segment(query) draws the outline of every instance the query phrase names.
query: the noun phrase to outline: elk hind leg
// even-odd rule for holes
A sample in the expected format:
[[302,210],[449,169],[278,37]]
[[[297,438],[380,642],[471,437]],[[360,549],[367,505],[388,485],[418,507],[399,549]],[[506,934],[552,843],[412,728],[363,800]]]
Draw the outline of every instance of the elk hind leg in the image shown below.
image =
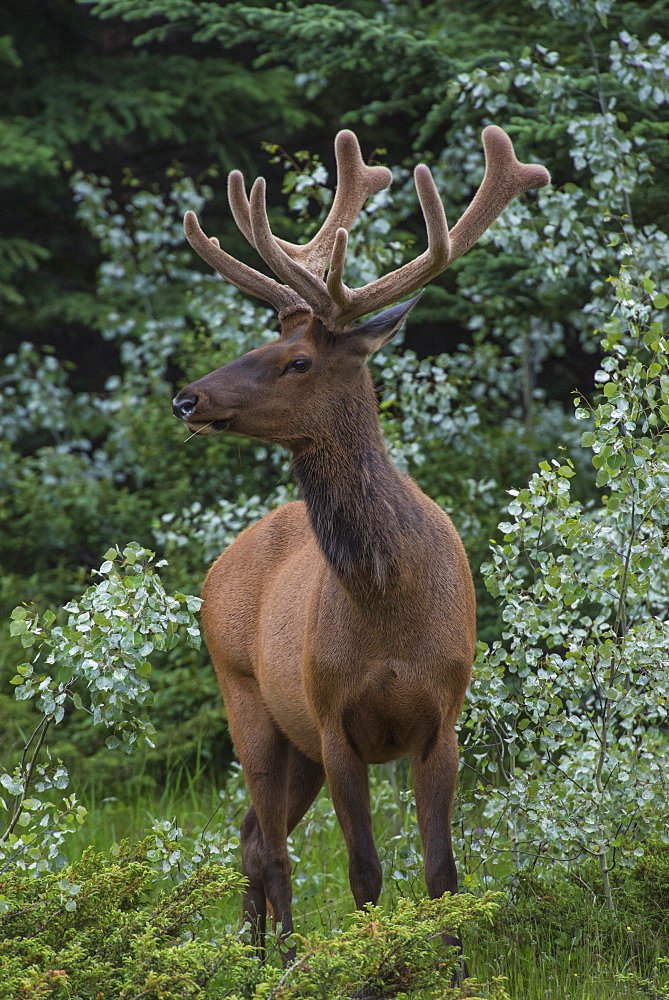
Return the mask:
[[315,799],[324,783],[325,777],[323,765],[306,757],[294,746],[290,743],[289,747],[288,776],[287,831],[289,835],[305,814]]
[[[266,928],[267,902],[269,897],[266,892],[263,870],[263,835],[256,811],[252,805],[245,816],[241,826],[242,860],[242,871],[248,880],[248,885],[243,897],[243,918],[251,925],[253,943],[259,955],[264,958],[264,943]],[[286,744],[288,778],[287,783],[286,835],[290,834],[312,804],[324,782],[324,771],[322,765],[306,757],[291,744]],[[290,947],[283,951],[282,956],[285,963],[294,959],[294,948]],[[276,915],[270,900],[271,917]]]
[[260,957],[264,956],[267,905],[262,870],[261,852],[262,848],[262,836],[255,809],[252,805],[241,823],[240,834],[242,857],[242,872],[248,883],[242,897],[242,905],[243,923],[250,925],[253,945]]
[[[249,681],[233,689],[227,688],[225,700],[232,739],[240,761],[252,803],[241,824],[242,872],[248,880],[248,886],[243,898],[243,917],[252,927],[253,940],[260,955],[264,955],[264,937],[268,904],[275,921],[281,924],[281,939],[287,939],[293,931],[291,904],[292,897],[289,860],[286,842],[287,826],[290,744],[278,729],[266,710],[255,681]],[[286,955],[290,958],[291,948],[286,948]]]

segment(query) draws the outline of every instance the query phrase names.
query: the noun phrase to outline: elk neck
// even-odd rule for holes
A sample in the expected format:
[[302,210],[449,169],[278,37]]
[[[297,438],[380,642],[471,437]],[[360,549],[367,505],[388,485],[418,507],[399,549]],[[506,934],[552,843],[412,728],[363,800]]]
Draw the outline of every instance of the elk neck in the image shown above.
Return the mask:
[[412,550],[419,541],[422,513],[408,479],[395,467],[388,454],[378,419],[376,395],[370,374],[365,368],[359,393],[352,397],[348,396],[330,410],[331,416],[308,442],[293,452],[293,470],[303,494],[311,524],[322,551],[346,588],[369,597],[374,593],[386,594],[401,578],[407,547]]

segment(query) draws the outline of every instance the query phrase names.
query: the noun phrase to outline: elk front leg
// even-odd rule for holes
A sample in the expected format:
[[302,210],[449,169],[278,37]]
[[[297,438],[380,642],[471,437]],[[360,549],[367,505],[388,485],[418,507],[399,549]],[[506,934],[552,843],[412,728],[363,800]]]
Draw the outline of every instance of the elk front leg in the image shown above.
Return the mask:
[[[453,802],[457,780],[459,755],[456,735],[453,726],[443,728],[435,745],[425,757],[412,758],[412,771],[419,830],[423,846],[425,877],[429,898],[439,898],[447,892],[456,893],[458,889],[457,871],[452,845],[451,823]],[[456,947],[461,955],[462,945],[459,935],[443,934],[444,945]],[[466,965],[461,960],[461,969],[455,980],[467,975]]]
[[326,777],[329,784],[335,811],[345,839],[349,858],[349,880],[357,908],[362,909],[367,904],[377,904],[382,884],[382,869],[373,838],[369,794],[367,767],[355,751],[343,731],[324,731],[322,741],[322,748]]

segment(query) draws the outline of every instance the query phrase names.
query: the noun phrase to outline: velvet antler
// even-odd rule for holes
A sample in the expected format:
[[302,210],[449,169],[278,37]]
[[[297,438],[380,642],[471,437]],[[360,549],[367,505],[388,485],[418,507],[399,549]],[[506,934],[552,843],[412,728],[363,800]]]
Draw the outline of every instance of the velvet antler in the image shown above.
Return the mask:
[[[217,240],[205,237],[192,211],[185,216],[185,233],[193,248],[225,278],[242,290],[271,302],[282,318],[292,312],[305,309],[319,316],[331,332],[340,331],[353,320],[415,292],[467,251],[480,237],[514,197],[527,190],[544,186],[551,180],[544,166],[521,164],[516,158],[511,141],[501,127],[487,126],[482,135],[486,161],[485,177],[477,193],[449,236],[444,210],[429,169],[420,163],[413,174],[427,232],[428,248],[421,256],[360,289],[350,289],[342,282],[348,232],[368,197],[388,186],[392,178],[388,168],[365,166],[356,137],[347,129],[336,136],[337,190],[333,205],[321,229],[307,245],[296,245],[276,238],[270,230],[265,201],[265,181],[257,179],[247,200],[242,175],[236,170],[230,174],[228,192],[232,211],[239,228],[284,285],[237,261],[220,249]],[[322,277],[329,260],[330,266],[326,283]]]
[[550,175],[543,166],[522,164],[516,158],[511,141],[504,131],[496,126],[488,126],[482,134],[486,163],[485,177],[470,205],[449,235],[443,207],[429,170],[423,163],[415,168],[414,179],[428,234],[428,248],[421,256],[359,289],[352,290],[343,285],[342,276],[347,237],[345,230],[338,231],[327,287],[336,308],[337,322],[346,323],[416,291],[442,271],[471,247],[495,220],[514,197],[527,190],[544,186],[550,182]]
[[309,311],[310,307],[294,290],[259,272],[234,258],[221,249],[217,237],[208,238],[202,230],[194,212],[187,211],[184,218],[184,232],[192,248],[225,279],[243,292],[262,299],[274,307],[281,318],[290,313],[301,309]]
[[[380,166],[369,167],[364,163],[357,138],[351,130],[341,130],[335,138],[335,154],[337,169],[337,183],[335,197],[329,213],[319,231],[308,244],[298,245],[273,237],[276,244],[291,258],[312,274],[322,278],[331,255],[336,233],[339,228],[350,230],[365,202],[372,195],[388,187],[392,181],[392,173],[388,168]],[[251,244],[256,246],[250,204],[246,196],[243,177],[240,171],[231,171],[228,183],[228,196],[233,215],[239,228]],[[257,206],[264,213],[264,198]]]

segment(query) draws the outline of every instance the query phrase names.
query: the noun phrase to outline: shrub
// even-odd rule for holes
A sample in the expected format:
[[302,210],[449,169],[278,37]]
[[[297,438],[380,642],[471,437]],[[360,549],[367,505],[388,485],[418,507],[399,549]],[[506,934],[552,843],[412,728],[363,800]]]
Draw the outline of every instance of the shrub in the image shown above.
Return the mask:
[[666,840],[668,675],[669,624],[666,611],[669,508],[669,344],[663,323],[669,299],[633,261],[611,280],[616,296],[615,311],[603,328],[605,356],[595,378],[603,391],[591,405],[576,397],[576,418],[584,422],[583,447],[591,450],[599,494],[595,503],[582,503],[571,494],[575,465],[569,458],[541,463],[526,489],[510,491],[509,519],[499,525],[504,540],[491,546],[492,562],[483,569],[490,592],[503,601],[503,637],[480,651],[466,725],[478,742],[468,759],[491,786],[484,811],[485,837],[471,847],[472,855],[486,861],[501,847],[517,867],[577,867],[590,857],[599,864],[601,888],[611,911],[616,905],[610,874],[623,861],[631,868],[651,833]]
[[636,916],[642,917],[648,923],[653,934],[664,938],[667,952],[669,954],[669,844],[654,839],[646,847],[643,858],[639,859],[632,871],[626,885]]
[[79,862],[60,871],[31,878],[19,872],[0,877],[1,910],[0,994],[14,998],[69,997],[85,998],[140,997],[166,1000],[208,996],[212,998],[232,995],[222,987],[232,968],[252,976],[254,964],[245,943],[231,935],[209,941],[202,939],[203,918],[222,897],[240,889],[244,881],[238,873],[217,864],[199,867],[177,885],[167,889],[149,857],[151,842],[149,838],[133,849],[123,846],[108,856],[87,850]]
[[[244,935],[225,927],[215,912],[221,900],[239,892],[245,881],[236,871],[219,864],[186,865],[191,871],[175,885],[167,886],[162,863],[164,855],[158,838],[148,838],[133,849],[123,845],[104,855],[87,850],[80,861],[58,873],[48,873],[32,879],[20,871],[0,878],[0,995],[15,998],[51,998],[173,1000],[254,997],[258,1000],[304,998],[356,997],[360,998],[405,997],[446,1000],[460,994],[448,986],[457,959],[443,950],[440,939],[443,932],[458,930],[476,921],[488,923],[497,904],[489,894],[481,899],[465,895],[415,903],[403,898],[390,914],[377,907],[352,915],[346,928],[329,932],[323,931],[299,938],[299,959],[284,970],[271,963],[260,965]],[[500,982],[486,986],[486,996],[509,1000]]]
[[144,712],[152,697],[149,681],[152,666],[148,658],[156,651],[174,648],[182,636],[194,647],[200,644],[199,628],[193,616],[200,599],[179,593],[168,596],[156,571],[165,561],[155,563],[154,554],[133,542],[121,550],[116,547],[108,550],[98,574],[103,580],[87,589],[79,600],[66,604],[63,625],[50,609],[41,614],[23,605],[12,611],[11,631],[26,649],[34,649],[32,660],[19,665],[12,680],[17,700],[35,702],[34,728],[13,771],[0,767],[0,840],[0,870],[16,867],[39,871],[65,863],[60,849],[64,838],[86,814],[73,795],[65,799],[63,809],[55,805],[49,794],[68,787],[69,775],[61,760],[54,761],[45,740],[48,730],[62,722],[68,709],[88,717],[92,725],[108,730],[107,747],[123,746],[128,752],[142,742],[152,745],[153,726]]

